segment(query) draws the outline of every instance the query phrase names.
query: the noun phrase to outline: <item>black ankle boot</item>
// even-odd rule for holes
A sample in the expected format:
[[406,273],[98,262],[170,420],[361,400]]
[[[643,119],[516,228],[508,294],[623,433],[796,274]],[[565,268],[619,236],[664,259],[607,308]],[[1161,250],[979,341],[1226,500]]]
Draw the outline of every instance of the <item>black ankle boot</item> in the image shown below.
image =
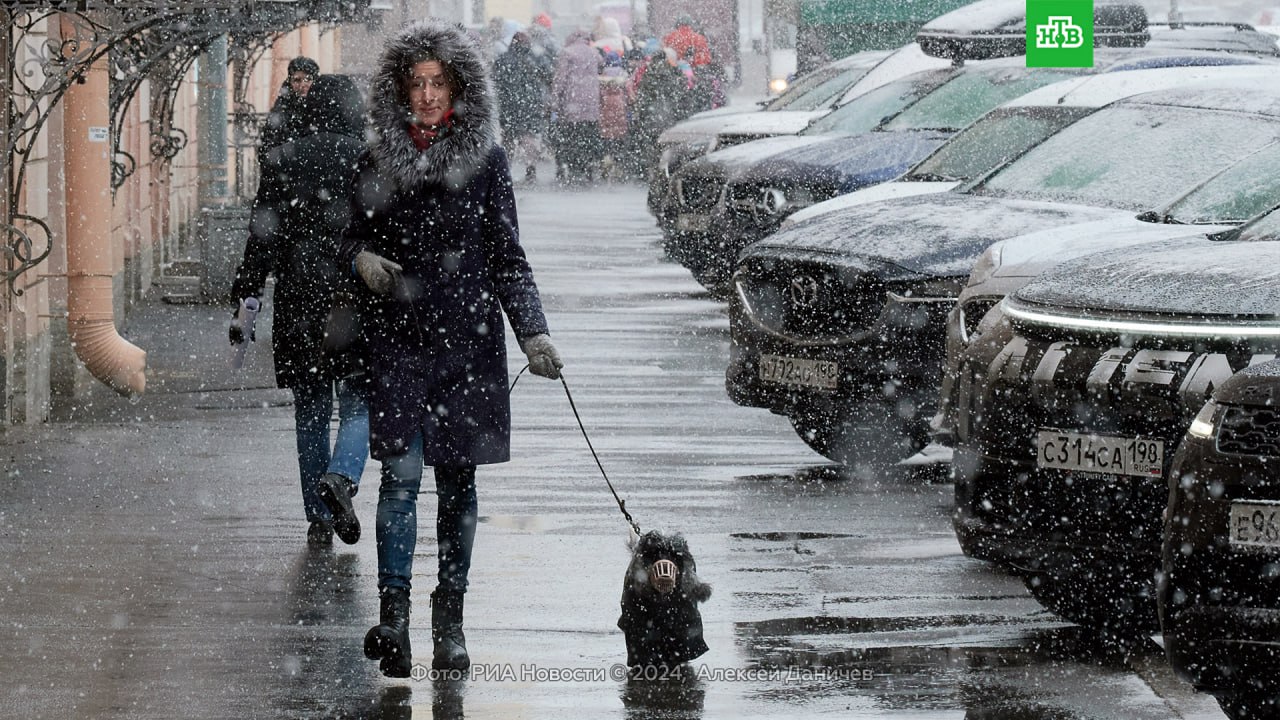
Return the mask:
[[317,492],[320,499],[330,512],[333,524],[333,530],[344,543],[353,544],[357,542],[361,533],[360,523],[354,510],[351,498],[355,495],[356,486],[344,476],[336,473],[326,473],[320,480]]
[[470,662],[465,643],[465,638],[462,627],[463,617],[463,593],[438,589],[432,593],[432,625],[433,655],[432,668],[438,670],[465,670],[469,668]]
[[379,669],[385,676],[399,678],[410,677],[412,661],[409,633],[410,597],[408,588],[384,588],[380,594],[380,624],[368,630],[364,642],[364,651],[367,658],[380,660]]

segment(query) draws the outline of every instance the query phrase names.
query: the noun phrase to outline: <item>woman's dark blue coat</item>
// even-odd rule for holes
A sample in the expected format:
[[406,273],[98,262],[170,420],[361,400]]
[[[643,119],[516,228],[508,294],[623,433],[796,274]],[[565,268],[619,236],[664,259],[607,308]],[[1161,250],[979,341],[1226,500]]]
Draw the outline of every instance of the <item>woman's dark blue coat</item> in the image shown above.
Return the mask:
[[[355,255],[366,249],[404,266],[401,279],[391,296],[367,295],[361,323],[372,379],[370,394],[371,454],[378,460],[404,453],[415,432],[424,432],[424,460],[427,465],[488,464],[509,460],[510,413],[504,311],[518,340],[548,331],[532,272],[520,244],[515,202],[506,154],[496,142],[496,110],[485,65],[477,48],[456,27],[424,23],[401,35],[385,55],[371,86],[371,118],[377,137],[359,161],[350,217],[339,252],[339,264],[352,273]],[[400,79],[422,51],[438,57],[458,73],[463,89],[454,97],[453,127],[421,152],[408,135],[409,110]]]

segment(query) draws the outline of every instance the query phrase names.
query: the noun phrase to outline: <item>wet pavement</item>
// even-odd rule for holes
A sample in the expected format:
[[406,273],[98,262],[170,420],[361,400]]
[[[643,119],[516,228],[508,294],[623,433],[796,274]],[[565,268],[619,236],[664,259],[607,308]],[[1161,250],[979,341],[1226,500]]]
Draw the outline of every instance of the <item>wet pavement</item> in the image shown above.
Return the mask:
[[[831,465],[805,448],[784,418],[733,405],[722,390],[729,331],[723,305],[707,297],[680,266],[663,262],[641,187],[623,185],[567,192],[546,185],[519,190],[524,238],[577,405],[602,461],[641,527],[683,531],[714,594],[702,609],[710,651],[678,677],[627,679],[620,676],[625,651],[617,620],[628,530],[586,448],[559,383],[524,377],[513,391],[513,461],[478,472],[481,517],[465,622],[475,670],[466,678],[384,679],[362,654],[359,642],[377,615],[372,532],[355,545],[308,550],[298,494],[290,398],[271,382],[266,318],[244,372],[225,367],[227,308],[163,303],[164,287],[134,312],[122,334],[149,352],[149,395],[133,404],[99,388],[77,405],[59,407],[56,422],[0,434],[0,639],[0,715],[18,718],[548,718],[568,716],[602,718],[1222,718],[1211,698],[1196,695],[1170,674],[1155,638],[1125,656],[1100,647],[1083,631],[1040,609],[1017,580],[961,555],[950,526],[951,491],[942,465],[902,465],[870,478]],[[433,503],[422,504],[412,640],[421,658],[431,651],[425,597],[434,571]],[[371,526],[377,471],[371,462],[355,504],[363,523]]]

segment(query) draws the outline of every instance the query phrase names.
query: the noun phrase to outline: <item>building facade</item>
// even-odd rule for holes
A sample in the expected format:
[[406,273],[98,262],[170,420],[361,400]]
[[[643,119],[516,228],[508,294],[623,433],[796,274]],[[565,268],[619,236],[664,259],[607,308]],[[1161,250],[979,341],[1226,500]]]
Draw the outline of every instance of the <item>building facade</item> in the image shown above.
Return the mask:
[[[135,303],[159,286],[201,273],[206,265],[239,259],[201,257],[201,227],[212,212],[247,207],[257,186],[256,134],[286,77],[288,61],[299,54],[315,58],[324,73],[342,69],[342,28],[373,22],[369,0],[278,2],[213,1],[180,3],[111,1],[68,4],[56,1],[5,3],[0,12],[8,30],[0,34],[0,96],[9,111],[0,115],[0,136],[5,139],[5,172],[0,211],[0,426],[46,421],[56,402],[75,399],[95,383],[104,383],[125,396],[145,392],[145,351],[124,340],[117,330]],[[191,299],[218,303],[222,299],[200,287]]]

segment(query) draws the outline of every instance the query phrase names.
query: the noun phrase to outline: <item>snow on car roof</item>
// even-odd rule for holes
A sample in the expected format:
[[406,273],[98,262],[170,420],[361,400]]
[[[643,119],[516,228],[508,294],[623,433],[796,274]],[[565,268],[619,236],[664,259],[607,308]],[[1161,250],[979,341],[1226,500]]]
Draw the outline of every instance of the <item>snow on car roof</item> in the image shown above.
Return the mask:
[[1237,111],[1272,116],[1280,114],[1280,90],[1274,78],[1243,77],[1227,79],[1215,79],[1197,82],[1182,87],[1143,93],[1118,101],[1118,104],[1132,104],[1165,105]]
[[913,42],[893,51],[867,73],[843,94],[836,104],[842,105],[865,93],[916,72],[949,68],[953,64],[948,60],[926,55],[917,43]]
[[1278,67],[1268,64],[1172,67],[1105,73],[1073,78],[1039,88],[1004,104],[1003,108],[1045,106],[1100,107],[1115,101],[1142,93],[1175,88],[1204,81],[1226,82],[1238,79],[1275,77]]

